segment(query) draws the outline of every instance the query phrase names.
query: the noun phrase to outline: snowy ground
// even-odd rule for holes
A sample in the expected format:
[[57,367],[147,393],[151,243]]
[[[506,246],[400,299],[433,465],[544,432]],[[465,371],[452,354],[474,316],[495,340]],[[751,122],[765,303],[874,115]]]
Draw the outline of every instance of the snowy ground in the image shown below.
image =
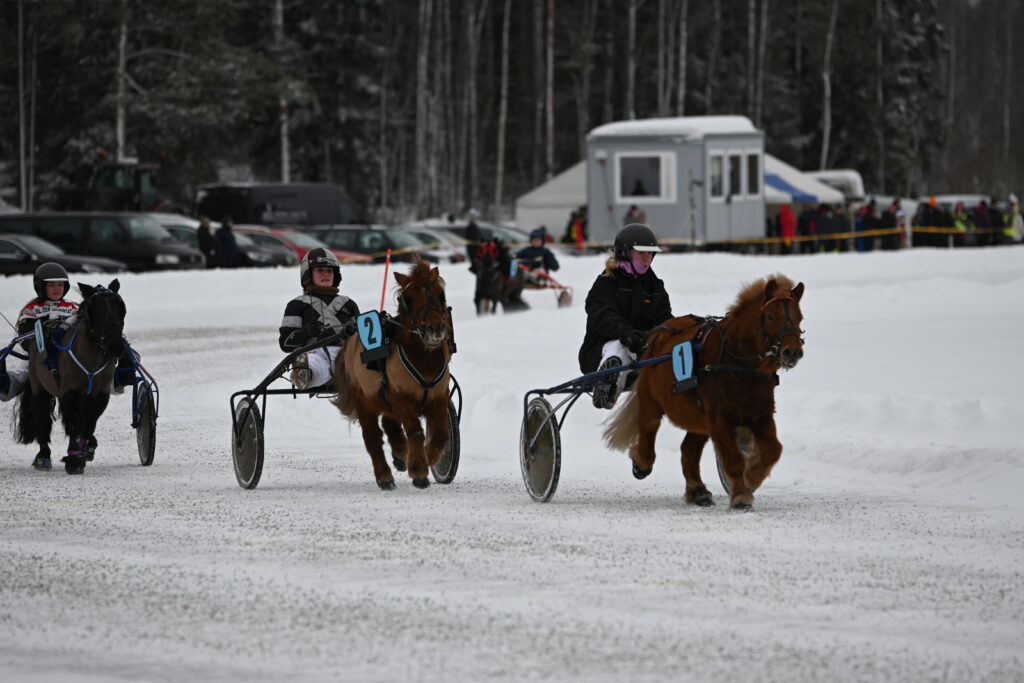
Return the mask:
[[[472,312],[470,276],[464,267],[444,266],[460,349],[452,367],[464,390],[461,466],[454,484],[418,490],[401,474],[397,491],[378,491],[358,433],[325,401],[271,397],[263,480],[252,492],[237,487],[231,466],[229,395],[256,384],[280,358],[275,333],[284,304],[298,289],[297,269],[121,276],[128,311],[127,334],[159,381],[162,399],[155,464],[139,466],[127,395],[114,398],[99,426],[100,452],[81,478],[30,469],[34,449],[13,444],[5,403],[0,431],[0,681],[470,681],[487,680],[1020,681],[1024,676],[1024,449],[1021,445],[1021,346],[1024,339],[1024,248],[778,257],[663,255],[654,261],[679,313],[721,314],[744,283],[777,270],[805,283],[806,357],[777,390],[782,459],[747,514],[728,510],[708,448],[703,473],[719,504],[707,510],[683,505],[677,429],[663,427],[654,475],[638,483],[624,454],[608,452],[598,439],[603,414],[581,400],[562,430],[563,458],[560,489],[548,505],[529,500],[518,466],[518,436],[524,391],[573,378],[584,324],[583,297],[601,266],[599,257],[564,258],[559,280],[576,288],[576,305],[559,311],[550,292],[527,292],[531,312],[478,319]],[[346,267],[343,288],[366,309],[380,304],[383,266]],[[11,317],[32,292],[28,278],[6,278],[0,285],[0,309]]]

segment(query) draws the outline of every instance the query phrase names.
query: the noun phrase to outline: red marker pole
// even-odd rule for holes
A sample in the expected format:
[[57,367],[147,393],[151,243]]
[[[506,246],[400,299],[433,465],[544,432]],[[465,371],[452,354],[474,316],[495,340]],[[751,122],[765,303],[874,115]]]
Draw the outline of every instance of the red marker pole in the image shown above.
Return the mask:
[[385,296],[386,290],[388,273],[390,261],[391,253],[391,249],[388,249],[386,253],[385,267],[384,276],[384,281],[382,287],[382,296],[381,300],[380,311],[384,311]]

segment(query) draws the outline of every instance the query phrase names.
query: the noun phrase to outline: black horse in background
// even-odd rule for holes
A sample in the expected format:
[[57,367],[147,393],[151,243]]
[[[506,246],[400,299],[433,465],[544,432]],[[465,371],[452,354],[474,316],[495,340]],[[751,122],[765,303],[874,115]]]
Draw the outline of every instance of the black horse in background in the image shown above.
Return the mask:
[[474,297],[474,304],[478,314],[495,313],[500,302],[505,312],[515,312],[529,309],[529,305],[521,298],[525,280],[525,272],[518,268],[512,273],[513,260],[508,246],[499,239],[483,241],[475,251],[470,270],[476,273],[476,283]]
[[52,369],[39,351],[34,340],[29,343],[29,380],[19,402],[16,435],[18,443],[28,444],[34,441],[39,444],[39,451],[33,464],[38,469],[49,469],[50,455],[49,445],[54,417],[54,406],[58,405],[65,433],[70,437],[66,456],[63,460],[67,474],[80,474],[84,472],[86,462],[92,460],[96,446],[94,432],[98,419],[107,407],[118,362],[124,350],[123,329],[126,312],[124,301],[118,293],[119,281],[115,278],[108,287],[79,284],[83,301],[75,315],[65,321],[66,328],[61,340],[54,340],[56,367]]

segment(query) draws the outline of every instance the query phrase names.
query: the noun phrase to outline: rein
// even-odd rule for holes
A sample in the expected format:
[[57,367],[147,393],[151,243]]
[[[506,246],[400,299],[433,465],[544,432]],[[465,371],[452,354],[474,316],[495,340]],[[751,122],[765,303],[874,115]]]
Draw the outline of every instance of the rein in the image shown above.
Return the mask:
[[[94,378],[104,371],[118,356],[109,353],[106,347],[106,334],[98,334],[92,324],[87,305],[94,297],[104,294],[116,294],[111,290],[101,287],[85,300],[78,313],[81,317],[74,326],[71,336],[66,345],[54,343],[54,347],[60,351],[67,353],[76,366],[80,368],[87,379],[86,395],[91,394],[93,387]],[[84,365],[72,348],[83,321],[88,330],[97,341],[97,345],[105,361],[97,370],[91,371]]]

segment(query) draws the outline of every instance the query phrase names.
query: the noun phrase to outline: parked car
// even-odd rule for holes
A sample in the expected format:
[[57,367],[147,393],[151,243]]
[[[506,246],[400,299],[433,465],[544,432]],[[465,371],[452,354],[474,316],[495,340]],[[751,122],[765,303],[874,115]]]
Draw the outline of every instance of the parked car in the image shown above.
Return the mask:
[[105,257],[126,263],[128,270],[137,271],[203,268],[206,260],[200,251],[177,241],[157,222],[145,214],[113,212],[48,212],[0,215],[0,233],[9,233],[39,236],[71,253],[87,256]]
[[439,262],[438,258],[430,253],[425,244],[417,237],[405,231],[392,230],[383,225],[369,224],[346,224],[344,225],[325,225],[313,226],[309,229],[310,233],[334,248],[357,252],[368,256],[375,262],[384,262],[387,257],[387,250],[391,249],[391,261],[408,262],[412,261],[413,253],[419,253],[426,261]]
[[7,275],[33,273],[39,265],[45,262],[56,262],[65,268],[69,273],[113,273],[126,271],[128,266],[124,262],[106,258],[74,255],[66,253],[63,249],[35,235],[21,234],[0,234],[0,273]]
[[411,225],[403,225],[394,229],[409,233],[421,240],[427,248],[421,253],[429,260],[441,263],[459,263],[466,260],[466,242],[454,234],[440,229]]
[[271,228],[255,225],[236,225],[233,229],[234,233],[248,235],[258,245],[278,247],[284,247],[292,250],[300,261],[309,250],[319,247],[326,248],[333,252],[342,263],[370,263],[372,259],[360,253],[333,248],[310,234],[296,230],[281,228]]
[[[529,235],[517,228],[490,223],[477,221],[477,225],[484,240],[488,240],[498,238],[513,246],[527,246],[530,242]],[[408,224],[407,228],[416,227],[426,227],[444,230],[465,240],[468,228],[468,223],[453,223],[440,219],[426,220]]]
[[[241,258],[241,266],[246,267],[262,267],[293,266],[298,265],[299,260],[294,250],[281,246],[273,246],[257,244],[250,235],[236,232],[234,236]],[[193,247],[198,248],[198,235],[199,221],[185,216],[177,216],[173,214],[163,214],[171,218],[157,218],[170,233],[178,240]],[[221,225],[211,221],[211,230],[215,231]]]

